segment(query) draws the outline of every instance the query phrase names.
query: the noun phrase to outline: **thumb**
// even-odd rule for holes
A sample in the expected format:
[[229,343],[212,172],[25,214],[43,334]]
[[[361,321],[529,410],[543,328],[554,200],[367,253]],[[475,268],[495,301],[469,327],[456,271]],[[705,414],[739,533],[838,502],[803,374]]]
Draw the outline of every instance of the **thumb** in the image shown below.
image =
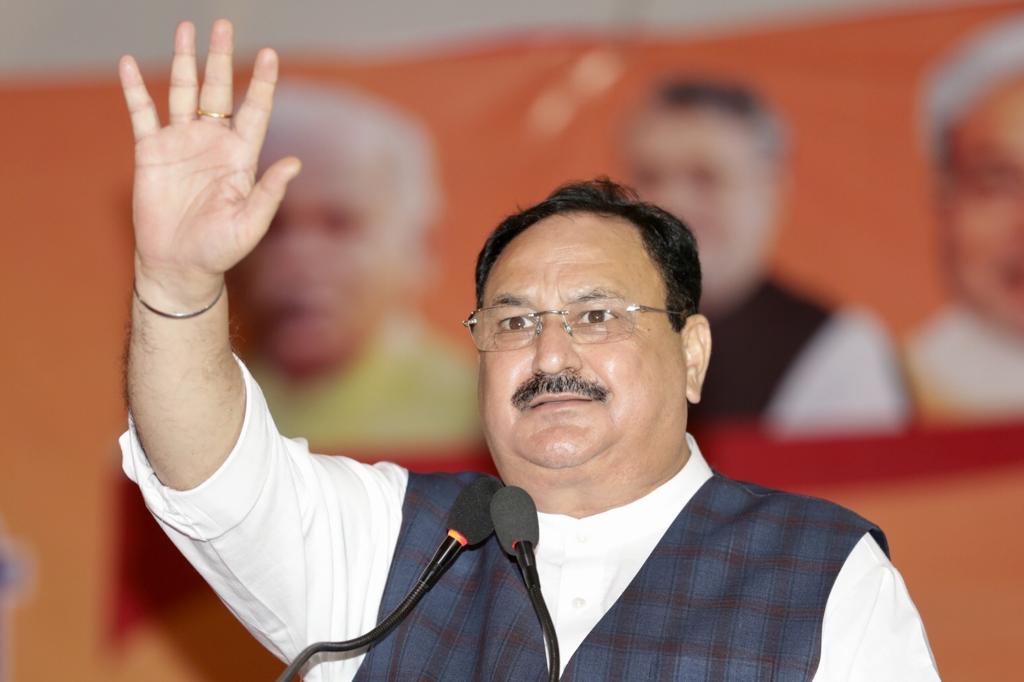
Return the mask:
[[246,200],[242,211],[245,218],[244,223],[252,226],[255,233],[251,235],[254,241],[258,241],[267,230],[283,198],[288,184],[301,171],[301,163],[298,158],[291,156],[277,161],[268,168],[256,184]]

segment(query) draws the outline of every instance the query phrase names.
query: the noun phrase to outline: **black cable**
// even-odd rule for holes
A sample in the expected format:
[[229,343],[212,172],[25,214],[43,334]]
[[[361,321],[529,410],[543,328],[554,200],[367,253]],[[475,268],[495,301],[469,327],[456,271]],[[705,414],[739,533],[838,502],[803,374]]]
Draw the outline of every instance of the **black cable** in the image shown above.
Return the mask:
[[334,642],[318,642],[307,647],[297,656],[283,673],[278,677],[276,682],[288,682],[298,673],[300,669],[310,658],[318,653],[325,652],[331,653],[352,651],[368,646],[391,631],[407,614],[418,602],[430,588],[430,584],[420,581],[414,587],[400,604],[382,621],[372,630],[361,636],[350,640]]
[[560,674],[560,655],[556,631],[542,594],[536,568],[532,545],[530,541],[521,541],[514,544],[515,556],[522,572],[527,586],[527,592],[541,626],[548,656],[548,682],[558,682]]
[[560,675],[560,658],[557,637],[552,620],[539,590],[529,590],[528,593],[533,604],[540,621],[545,642],[547,646],[549,675],[547,679],[551,682],[558,682]]
[[483,542],[494,530],[489,512],[491,499],[502,484],[495,477],[481,476],[464,487],[456,498],[448,517],[448,534],[418,578],[414,586],[398,606],[372,630],[354,639],[336,642],[317,642],[304,648],[276,681],[289,682],[312,656],[322,652],[346,652],[368,647],[385,636],[406,617],[427,592],[436,584],[466,547]]

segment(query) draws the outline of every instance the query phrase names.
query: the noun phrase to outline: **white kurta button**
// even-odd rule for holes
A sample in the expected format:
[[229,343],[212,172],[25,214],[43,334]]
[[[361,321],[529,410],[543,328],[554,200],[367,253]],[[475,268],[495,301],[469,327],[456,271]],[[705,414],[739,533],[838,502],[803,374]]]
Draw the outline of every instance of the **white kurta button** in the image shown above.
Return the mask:
[[578,597],[572,600],[572,604],[574,608],[580,609],[586,606],[586,601],[582,598]]
[[589,540],[587,535],[583,533],[579,533],[576,538],[579,543],[585,543]]

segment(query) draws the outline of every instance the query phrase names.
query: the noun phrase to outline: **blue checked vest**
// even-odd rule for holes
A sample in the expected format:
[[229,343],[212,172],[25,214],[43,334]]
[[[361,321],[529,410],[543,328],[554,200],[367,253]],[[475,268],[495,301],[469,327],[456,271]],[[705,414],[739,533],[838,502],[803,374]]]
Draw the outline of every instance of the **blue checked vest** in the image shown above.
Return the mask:
[[[835,578],[854,545],[869,531],[887,553],[885,537],[877,527],[849,511],[825,501],[769,490],[716,475],[706,482],[677,517],[624,593],[593,629],[569,662],[561,679],[591,682],[607,680],[810,680],[818,665],[824,608]],[[492,537],[477,548],[466,552],[397,629],[368,652],[355,680],[487,680],[544,681],[547,674],[542,634],[517,568]],[[404,597],[446,533],[445,520],[456,495],[476,474],[442,475],[410,474],[400,534],[381,606],[381,617],[391,612]]]

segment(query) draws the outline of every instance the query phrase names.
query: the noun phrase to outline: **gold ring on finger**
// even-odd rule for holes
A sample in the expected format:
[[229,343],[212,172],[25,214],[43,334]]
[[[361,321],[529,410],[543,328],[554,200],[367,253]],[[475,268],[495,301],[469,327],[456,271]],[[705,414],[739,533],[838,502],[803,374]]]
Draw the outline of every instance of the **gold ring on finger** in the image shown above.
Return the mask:
[[232,118],[233,114],[231,113],[222,113],[216,112],[206,111],[200,108],[197,108],[196,112],[199,117],[205,117],[213,119],[224,120]]

